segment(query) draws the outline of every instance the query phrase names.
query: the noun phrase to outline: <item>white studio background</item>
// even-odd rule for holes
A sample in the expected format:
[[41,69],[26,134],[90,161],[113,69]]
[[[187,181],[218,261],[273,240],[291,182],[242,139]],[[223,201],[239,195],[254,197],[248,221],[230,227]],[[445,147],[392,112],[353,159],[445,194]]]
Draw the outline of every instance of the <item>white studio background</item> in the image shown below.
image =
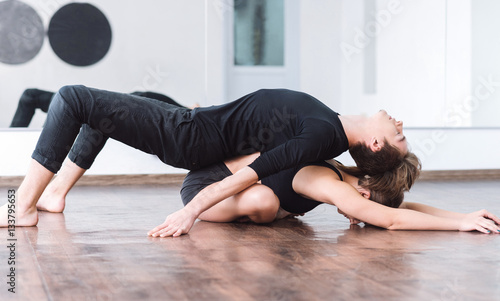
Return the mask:
[[[422,158],[424,170],[500,169],[500,157],[496,156],[500,134],[498,127],[469,127],[500,110],[498,88],[485,85],[497,63],[490,63],[487,58],[488,34],[477,36],[470,34],[478,31],[477,19],[489,8],[470,0],[400,0],[292,0],[284,3],[296,18],[292,35],[287,35],[289,44],[298,46],[294,54],[299,75],[291,87],[311,94],[342,114],[372,114],[384,107],[393,116],[405,122],[407,136],[412,148]],[[105,89],[128,92],[141,88],[165,93],[186,106],[198,101],[202,105],[218,104],[233,100],[228,97],[230,68],[229,64],[232,0],[198,0],[186,1],[166,0],[122,1],[102,0],[88,2],[99,8],[107,17],[112,27],[113,38],[110,50],[103,60],[89,67],[74,67],[63,62],[55,55],[46,39],[40,53],[32,61],[20,66],[0,65],[0,124],[5,127],[11,119],[21,92],[29,87],[53,90],[67,84],[82,84]],[[108,143],[88,174],[178,173],[180,171],[165,166],[156,159],[117,143]],[[39,130],[0,130],[0,175],[24,175]],[[51,0],[39,1],[31,0],[26,2],[39,11],[46,26],[54,12],[69,1]],[[478,92],[490,92],[487,99],[474,108],[470,101]],[[378,22],[380,30],[369,38],[366,27],[369,22]],[[33,127],[39,128],[46,116],[39,113]],[[473,40],[480,44],[483,52],[471,46]],[[347,154],[340,159],[348,165],[351,161]],[[355,48],[346,52],[346,44]]]

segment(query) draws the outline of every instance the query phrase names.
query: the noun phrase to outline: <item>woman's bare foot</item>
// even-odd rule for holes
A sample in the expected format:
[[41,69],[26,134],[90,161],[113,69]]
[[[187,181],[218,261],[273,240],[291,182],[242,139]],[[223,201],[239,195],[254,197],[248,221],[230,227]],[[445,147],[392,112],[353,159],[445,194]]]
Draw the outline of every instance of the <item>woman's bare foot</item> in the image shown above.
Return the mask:
[[244,216],[242,217],[241,217],[235,220],[234,222],[242,223],[246,223],[251,222],[251,220],[248,216]]
[[16,227],[23,226],[35,226],[38,222],[38,213],[35,207],[26,209],[21,208],[16,204],[15,208],[12,204],[8,203],[0,207],[0,227],[7,227],[10,225],[15,225]]
[[279,207],[278,211],[276,215],[275,220],[278,220],[286,218],[293,218],[297,216],[302,216],[305,214],[294,214],[289,212],[285,210],[280,207]]

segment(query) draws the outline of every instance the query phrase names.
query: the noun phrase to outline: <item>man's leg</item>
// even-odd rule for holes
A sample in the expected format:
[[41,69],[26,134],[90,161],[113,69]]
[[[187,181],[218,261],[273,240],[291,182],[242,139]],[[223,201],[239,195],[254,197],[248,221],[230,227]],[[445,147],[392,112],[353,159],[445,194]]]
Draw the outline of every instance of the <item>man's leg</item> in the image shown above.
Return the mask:
[[174,105],[178,107],[186,108],[188,108],[178,103],[174,100],[166,95],[154,92],[147,91],[141,92],[143,91],[135,91],[137,92],[133,92],[130,94],[145,97],[158,100],[159,101],[169,104]]
[[61,169],[57,175],[44,191],[36,205],[37,209],[44,211],[59,213],[64,211],[66,197],[70,190],[86,171],[70,160],[66,160]]
[[[70,190],[83,175],[91,166],[95,158],[105,145],[107,139],[101,131],[92,128],[86,124],[84,124],[68,156],[69,160],[66,160],[58,174],[50,184],[46,188],[37,204],[37,209],[52,212],[63,212],[65,205],[65,199]],[[185,108],[167,96],[152,92],[135,92],[130,94],[158,100],[165,103]]]
[[44,112],[47,112],[54,93],[37,89],[26,89],[23,93],[19,100],[18,107],[11,123],[10,127],[28,127],[35,113],[35,109],[40,109]]
[[[74,141],[84,123],[104,133],[105,137],[110,137],[136,148],[149,153],[160,155],[166,163],[172,162],[177,163],[177,167],[184,167],[185,162],[190,162],[189,158],[184,157],[187,152],[176,148],[177,137],[174,130],[180,121],[184,120],[183,112],[178,112],[176,108],[170,105],[170,109],[164,104],[160,106],[152,100],[139,99],[140,104],[133,101],[138,99],[131,95],[91,89],[81,86],[63,87],[54,98],[50,108],[46,123],[33,154],[33,161],[27,175],[20,188],[17,200],[18,216],[36,215],[36,203],[52,177],[60,168]],[[0,208],[0,226],[7,226],[7,204]],[[189,146],[200,140],[199,136],[193,134],[186,137],[194,141]],[[24,225],[35,225],[37,221],[33,218]],[[191,128],[186,128],[187,133],[192,133]]]
[[[14,213],[16,226],[33,226],[37,224],[38,220],[38,216],[36,206],[36,202],[39,198],[47,184],[50,182],[54,174],[48,170],[39,163],[32,159],[27,174],[19,188],[16,194]],[[9,202],[0,208],[0,227],[8,227],[8,221],[11,220],[8,206]]]

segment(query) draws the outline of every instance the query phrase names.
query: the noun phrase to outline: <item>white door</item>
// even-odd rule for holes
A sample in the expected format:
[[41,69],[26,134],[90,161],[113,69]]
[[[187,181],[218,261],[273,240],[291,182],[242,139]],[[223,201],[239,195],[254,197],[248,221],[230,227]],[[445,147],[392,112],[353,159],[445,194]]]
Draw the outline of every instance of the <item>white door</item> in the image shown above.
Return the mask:
[[228,20],[227,33],[227,98],[230,102],[244,95],[262,88],[278,88],[299,89],[299,0],[234,0],[234,7]]

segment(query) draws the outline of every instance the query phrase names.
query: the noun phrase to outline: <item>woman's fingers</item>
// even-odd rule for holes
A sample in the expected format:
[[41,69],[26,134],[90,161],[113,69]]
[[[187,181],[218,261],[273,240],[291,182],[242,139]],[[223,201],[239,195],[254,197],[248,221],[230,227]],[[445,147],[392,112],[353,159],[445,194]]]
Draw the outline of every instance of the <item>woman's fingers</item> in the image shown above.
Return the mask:
[[485,212],[484,216],[493,221],[498,225],[500,225],[500,218],[499,218],[493,214],[485,210]]
[[500,233],[500,227],[493,222],[492,220],[484,218],[483,218],[477,223],[487,232],[482,231],[480,232],[489,233]]

